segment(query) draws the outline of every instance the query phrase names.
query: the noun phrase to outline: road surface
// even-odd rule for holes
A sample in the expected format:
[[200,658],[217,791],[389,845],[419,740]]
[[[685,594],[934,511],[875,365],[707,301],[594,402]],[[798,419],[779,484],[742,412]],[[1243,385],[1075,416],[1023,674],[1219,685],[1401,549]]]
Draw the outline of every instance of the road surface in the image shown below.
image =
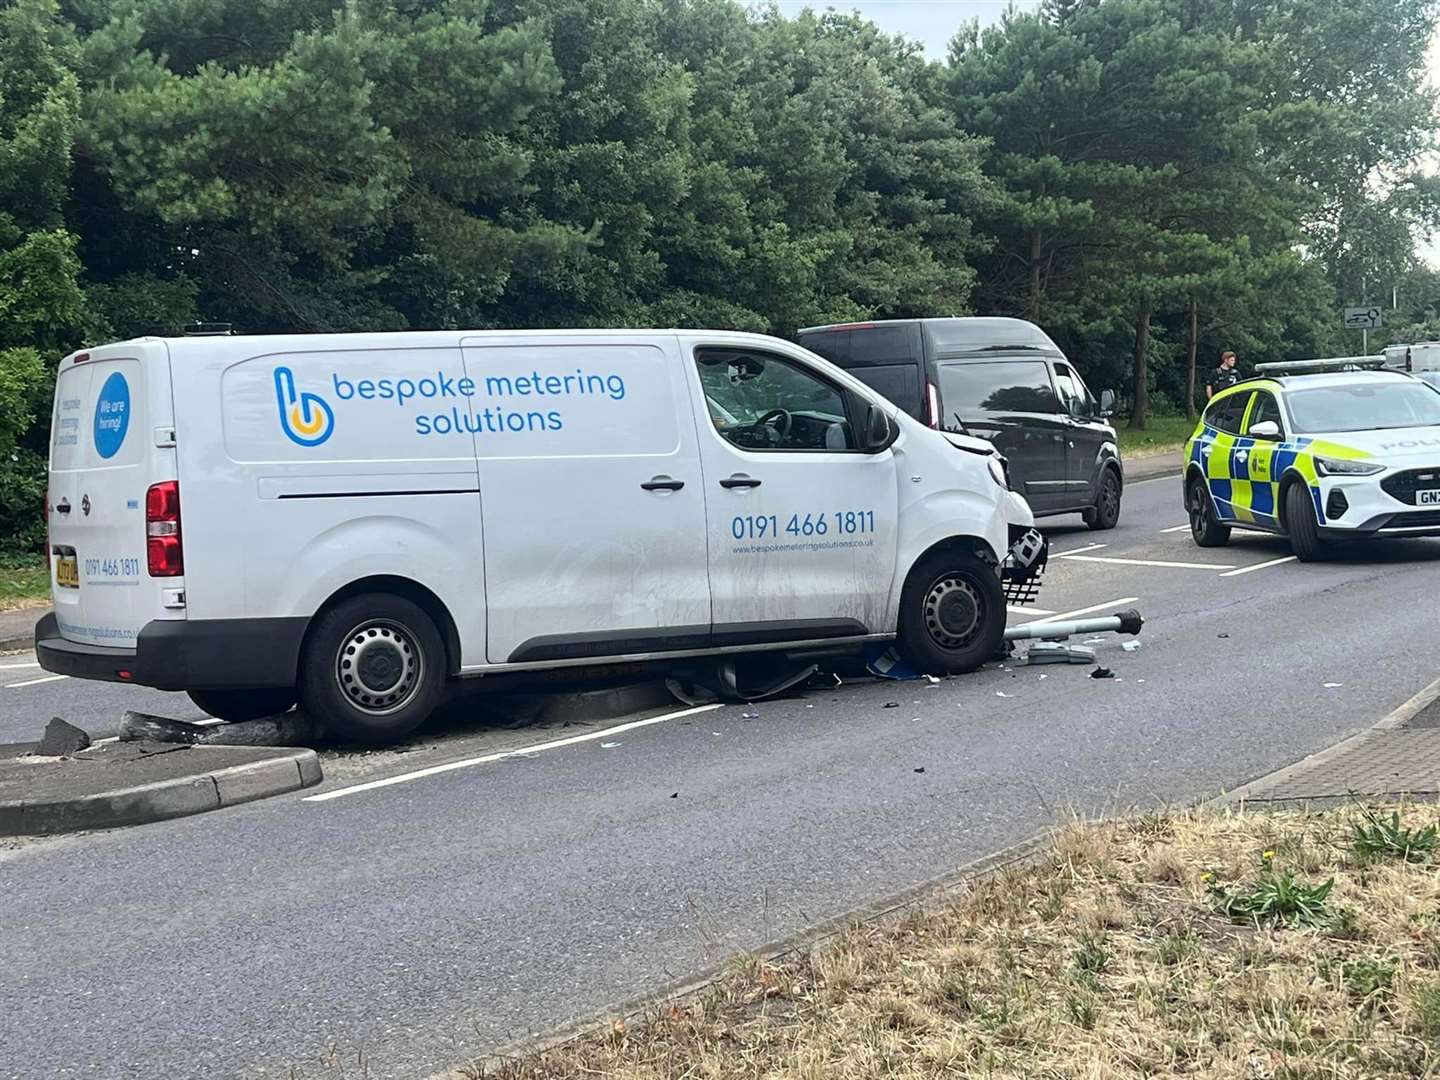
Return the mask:
[[[860,683],[794,700],[680,716],[622,730],[486,728],[483,700],[459,708],[447,727],[400,752],[329,756],[324,787],[193,818],[110,833],[0,846],[0,1017],[0,1077],[272,1077],[333,1075],[316,1063],[331,1045],[367,1057],[371,1078],[424,1076],[468,1054],[555,1024],[940,874],[1023,838],[1072,810],[1090,813],[1205,797],[1297,759],[1367,725],[1436,676],[1415,645],[1440,578],[1440,543],[1416,541],[1363,547],[1327,564],[1298,565],[1280,540],[1238,533],[1228,549],[1197,550],[1183,527],[1177,480],[1132,486],[1117,530],[1093,534],[1069,518],[1050,527],[1054,561],[1038,603],[1051,613],[1140,607],[1149,621],[1137,652],[1123,652],[1113,636],[1097,647],[1118,679],[1092,680],[1087,667],[1005,668],[930,684]],[[34,684],[41,671],[10,666],[0,671],[0,740],[32,737],[53,712],[104,733],[126,706],[185,714],[184,698],[66,680]],[[561,741],[562,745],[501,761],[483,760],[502,749]]]

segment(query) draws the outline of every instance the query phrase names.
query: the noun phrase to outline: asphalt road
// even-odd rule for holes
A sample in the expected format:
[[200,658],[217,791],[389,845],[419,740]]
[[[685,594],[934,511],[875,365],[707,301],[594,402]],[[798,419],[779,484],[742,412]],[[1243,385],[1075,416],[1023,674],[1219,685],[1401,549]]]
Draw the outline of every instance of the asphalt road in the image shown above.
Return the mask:
[[[1050,530],[1055,558],[1039,603],[1051,612],[1138,606],[1149,620],[1138,652],[1123,652],[1113,636],[1097,647],[1118,678],[1096,681],[1085,667],[997,668],[940,683],[859,683],[800,699],[684,716],[618,732],[486,729],[483,702],[473,702],[405,752],[331,756],[323,788],[172,823],[0,848],[0,1077],[270,1077],[339,1075],[318,1063],[333,1044],[351,1065],[363,1052],[372,1078],[424,1076],[465,1055],[586,1012],[934,876],[1023,838],[1073,809],[1088,813],[1204,797],[1299,758],[1367,725],[1435,677],[1419,633],[1440,580],[1440,542],[1404,542],[1359,548],[1328,564],[1298,565],[1279,540],[1238,534],[1229,548],[1201,552],[1181,529],[1178,480],[1133,486],[1117,530],[1095,535],[1067,518]],[[0,669],[0,740],[31,732],[53,711],[103,730],[124,707],[165,708],[165,696],[63,680],[26,686],[25,669]],[[588,740],[367,789],[355,785],[577,733]]]

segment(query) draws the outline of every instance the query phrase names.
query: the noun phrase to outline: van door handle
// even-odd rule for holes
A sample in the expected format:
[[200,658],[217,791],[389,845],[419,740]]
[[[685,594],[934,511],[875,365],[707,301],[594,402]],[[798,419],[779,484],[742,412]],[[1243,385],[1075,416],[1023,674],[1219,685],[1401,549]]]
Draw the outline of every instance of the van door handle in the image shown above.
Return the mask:
[[719,481],[721,487],[727,489],[745,489],[758,487],[762,482],[758,479],[752,478],[742,474],[737,474]]
[[685,486],[683,481],[673,479],[668,476],[661,474],[640,485],[643,491],[679,491]]
[[69,514],[72,508],[67,499],[62,499],[59,503],[55,505],[54,509],[59,513]]

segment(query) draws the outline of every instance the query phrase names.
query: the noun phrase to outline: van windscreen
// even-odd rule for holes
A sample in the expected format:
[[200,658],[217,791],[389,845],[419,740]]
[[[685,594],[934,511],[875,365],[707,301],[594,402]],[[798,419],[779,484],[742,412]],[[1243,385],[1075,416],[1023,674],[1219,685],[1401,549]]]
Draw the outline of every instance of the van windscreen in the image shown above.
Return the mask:
[[939,368],[940,389],[946,418],[958,411],[962,417],[984,413],[1056,413],[1060,411],[1058,399],[1052,386],[1046,364],[1040,361],[1003,361],[941,364]]

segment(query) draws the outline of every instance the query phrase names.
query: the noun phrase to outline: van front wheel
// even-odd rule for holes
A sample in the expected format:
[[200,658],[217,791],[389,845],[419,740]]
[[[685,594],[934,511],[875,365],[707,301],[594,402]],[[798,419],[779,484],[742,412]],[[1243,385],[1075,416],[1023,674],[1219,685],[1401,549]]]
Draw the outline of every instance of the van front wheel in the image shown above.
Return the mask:
[[940,551],[923,558],[912,570],[902,592],[898,642],[901,655],[921,673],[957,674],[973,671],[997,653],[1007,624],[1003,588],[994,567],[973,554],[956,551]]
[[229,722],[244,722],[279,715],[288,711],[295,705],[297,698],[294,688],[261,688],[252,689],[190,690],[187,694],[195,705],[210,716]]
[[321,615],[310,630],[301,659],[299,698],[306,712],[332,733],[344,739],[373,744],[395,741],[419,726],[439,703],[445,680],[445,654],[443,640],[433,620],[415,603],[393,594],[374,593],[349,597]]

